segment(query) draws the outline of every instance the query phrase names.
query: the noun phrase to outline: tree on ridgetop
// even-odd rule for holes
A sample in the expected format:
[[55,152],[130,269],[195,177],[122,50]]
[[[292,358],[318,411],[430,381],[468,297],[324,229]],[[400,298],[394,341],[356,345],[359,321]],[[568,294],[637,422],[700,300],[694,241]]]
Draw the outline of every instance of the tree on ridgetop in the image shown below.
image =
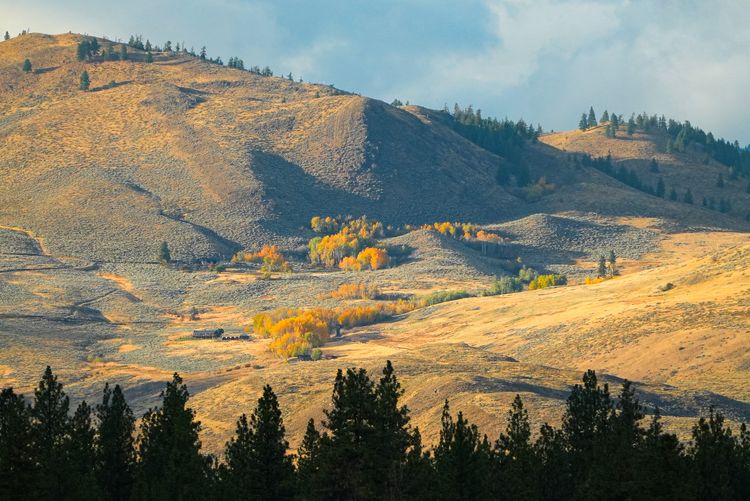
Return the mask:
[[4,40],[6,41],[10,39],[10,36],[8,31],[6,31],[4,36]]
[[588,127],[588,121],[585,113],[583,113],[580,121],[579,122],[579,129],[583,131],[585,131]]
[[635,119],[633,115],[632,114],[630,118],[628,121],[627,127],[627,131],[628,135],[633,135],[636,129],[636,123]]
[[600,121],[601,122],[609,122],[610,120],[609,114],[607,110],[605,110],[602,115]]
[[32,65],[29,59],[27,58],[26,58],[23,63],[22,70],[27,73],[30,73],[32,70]]
[[205,60],[207,57],[207,51],[205,46],[203,46],[200,51],[200,59]]
[[81,74],[80,78],[79,89],[84,91],[88,91],[90,86],[90,81],[88,73],[85,69]]
[[597,121],[593,107],[590,107],[590,109],[587,122],[589,127],[594,127],[598,125]]

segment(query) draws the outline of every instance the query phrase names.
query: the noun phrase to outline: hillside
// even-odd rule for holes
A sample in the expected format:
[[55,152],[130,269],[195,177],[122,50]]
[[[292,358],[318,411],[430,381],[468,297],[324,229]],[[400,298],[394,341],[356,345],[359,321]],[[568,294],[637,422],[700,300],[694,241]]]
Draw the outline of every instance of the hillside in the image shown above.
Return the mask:
[[[44,242],[50,254],[102,261],[154,262],[157,242],[168,241],[177,260],[225,257],[240,248],[258,248],[262,243],[277,242],[289,248],[304,242],[306,223],[313,214],[365,214],[392,224],[421,223],[444,219],[460,219],[488,223],[541,211],[578,210],[667,217],[687,222],[733,225],[731,221],[646,196],[588,169],[578,172],[569,165],[563,152],[540,145],[526,148],[525,156],[535,178],[543,175],[561,188],[553,197],[536,204],[525,203],[522,191],[497,186],[494,174],[503,160],[454,133],[444,115],[417,107],[396,108],[375,100],[345,93],[327,86],[300,83],[219,66],[185,54],[159,53],[152,64],[145,63],[143,53],[131,47],[128,61],[78,62],[75,56],[80,36],[30,34],[0,43],[0,172],[4,181],[0,189],[0,226],[27,230]],[[91,77],[91,92],[78,91],[78,77],[85,68]],[[35,69],[30,75],[21,70],[23,58],[30,58]]]
[[[330,397],[331,380],[339,367],[361,366],[376,372],[391,358],[406,389],[405,399],[428,444],[436,441],[441,407],[446,397],[495,439],[514,394],[521,392],[535,422],[558,420],[564,400],[585,369],[593,368],[615,388],[625,377],[635,380],[647,406],[660,406],[670,428],[686,438],[688,425],[710,405],[718,405],[733,421],[750,419],[748,335],[749,203],[746,178],[731,179],[727,167],[707,158],[698,147],[668,154],[659,132],[606,137],[602,128],[546,134],[523,142],[514,155],[499,156],[471,141],[451,114],[415,106],[396,106],[329,87],[231,69],[182,53],[155,53],[150,64],[144,52],[129,47],[129,61],[77,61],[76,48],[83,36],[29,34],[0,43],[0,387],[11,385],[29,394],[46,364],[52,365],[74,400],[98,401],[104,382],[122,382],[137,415],[156,403],[164,382],[179,371],[190,387],[208,450],[218,452],[240,413],[250,411],[263,384],[270,383],[279,396],[293,447],[297,445],[309,416],[319,418]],[[268,340],[253,332],[253,315],[279,308],[358,308],[389,303],[410,300],[415,309],[363,327],[349,328],[322,346],[326,358],[312,363],[271,354]],[[341,214],[380,220],[389,229],[375,244],[401,251],[387,268],[370,271],[346,271],[313,265],[307,255],[311,216]],[[568,286],[484,297],[496,278],[517,277],[520,267],[566,275]],[[255,249],[278,243],[294,272],[265,274],[258,263],[230,264],[227,258],[240,249]],[[680,195],[675,201],[634,188],[582,160],[585,155],[612,158],[612,169],[628,168],[649,188],[660,178]],[[443,220],[475,222],[497,239],[489,246],[417,226]],[[621,275],[594,285],[583,285],[595,273],[598,258],[614,252]],[[250,341],[193,340],[193,330],[221,328],[231,336],[250,333]],[[378,289],[377,297],[341,298],[332,294],[342,286],[361,284]],[[498,181],[498,170],[520,167],[529,168],[530,186]],[[726,214],[702,205],[702,198],[732,201]],[[159,264],[156,251],[167,241],[176,265]],[[433,293],[469,298],[437,304],[419,301]],[[79,91],[79,77],[85,69],[91,77],[90,91]],[[22,72],[24,58],[31,60],[34,72]],[[203,260],[223,261],[227,267],[206,266]],[[684,202],[683,193],[690,187],[694,204]]]

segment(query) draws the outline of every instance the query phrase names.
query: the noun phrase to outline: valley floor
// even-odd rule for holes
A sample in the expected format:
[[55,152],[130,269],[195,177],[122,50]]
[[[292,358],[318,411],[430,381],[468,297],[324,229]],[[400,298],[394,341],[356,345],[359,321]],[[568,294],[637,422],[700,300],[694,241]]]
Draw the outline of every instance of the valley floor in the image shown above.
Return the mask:
[[[324,346],[324,352],[337,358],[315,362],[282,361],[268,353],[266,340],[216,342],[190,339],[192,330],[223,327],[229,334],[239,334],[251,325],[252,314],[279,306],[337,306],[341,302],[325,296],[341,284],[365,281],[390,294],[410,294],[441,290],[479,290],[488,286],[494,275],[503,273],[502,263],[431,232],[418,231],[394,239],[415,249],[408,261],[394,268],[370,272],[321,272],[302,267],[295,273],[261,281],[255,271],[185,272],[149,264],[95,263],[47,254],[43,243],[16,228],[0,228],[0,386],[12,385],[29,394],[46,365],[51,364],[73,397],[96,401],[105,381],[124,383],[137,414],[156,403],[164,382],[176,371],[184,377],[194,398],[190,399],[204,425],[203,440],[209,450],[218,451],[234,427],[236,416],[252,409],[264,383],[271,383],[280,400],[294,447],[309,417],[319,419],[329,402],[331,383],[338,367],[363,366],[375,374],[390,358],[406,390],[404,399],[428,443],[436,437],[440,411],[446,398],[492,437],[505,427],[505,415],[515,394],[522,394],[535,425],[558,420],[570,388],[588,367],[598,371],[616,394],[623,378],[636,381],[640,396],[648,407],[659,406],[671,428],[687,439],[690,424],[711,404],[736,421],[750,420],[750,242],[747,234],[703,229],[670,230],[659,220],[634,218],[615,220],[588,215],[539,215],[492,227],[510,237],[523,260],[531,266],[569,275],[571,285],[501,296],[468,298],[416,310],[390,322],[345,331],[342,338]],[[595,256],[613,249],[620,257],[621,277],[586,286],[582,280],[595,266]]]

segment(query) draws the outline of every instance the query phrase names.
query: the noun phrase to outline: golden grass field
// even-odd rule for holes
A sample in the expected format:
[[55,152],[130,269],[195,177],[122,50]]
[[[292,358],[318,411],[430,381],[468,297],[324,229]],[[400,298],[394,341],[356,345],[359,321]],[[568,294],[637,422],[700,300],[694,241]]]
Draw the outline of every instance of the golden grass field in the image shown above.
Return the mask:
[[[659,135],[605,137],[601,129],[546,134],[524,152],[533,174],[554,183],[556,191],[533,203],[495,183],[496,157],[452,132],[441,113],[413,106],[398,108],[322,85],[259,76],[202,62],[186,55],[156,54],[154,64],[132,61],[76,62],[75,47],[82,36],[31,34],[0,43],[0,387],[12,385],[29,395],[47,363],[51,365],[75,400],[97,401],[105,381],[122,383],[137,414],[158,403],[159,390],[176,370],[186,379],[208,451],[219,452],[240,413],[251,411],[264,383],[272,385],[279,397],[292,443],[295,447],[309,417],[322,418],[337,368],[361,366],[376,374],[390,358],[405,389],[404,400],[427,442],[435,441],[445,398],[494,439],[503,427],[510,401],[519,393],[528,405],[535,425],[559,419],[568,393],[587,368],[595,369],[616,393],[622,378],[634,380],[647,407],[659,406],[669,427],[687,439],[691,423],[712,404],[723,410],[733,422],[750,419],[750,234],[744,218],[750,204],[741,179],[716,188],[715,179],[726,168],[695,153],[667,154]],[[516,263],[516,257],[536,269],[569,275],[569,286],[490,297],[475,297],[422,308],[386,323],[352,329],[322,349],[336,359],[305,362],[273,358],[263,338],[240,343],[190,340],[193,329],[223,327],[232,335],[246,331],[254,314],[278,307],[333,307],[360,302],[329,297],[340,285],[362,281],[392,295],[416,295],[449,290],[481,291]],[[461,243],[421,229],[388,241],[413,248],[413,254],[392,268],[361,273],[313,269],[299,249],[312,234],[307,225],[311,215],[377,216],[386,224],[421,223],[445,219],[474,220],[503,235],[516,254],[500,259],[487,257]],[[157,264],[157,248],[167,240],[177,260],[226,259],[232,252],[277,242],[292,256],[295,272],[264,280],[254,268],[181,270]],[[597,171],[573,167],[570,154],[585,152],[595,156],[612,155],[616,164],[628,166],[651,184],[661,175],[669,188],[693,190],[696,205],[672,202],[638,192]],[[598,255],[616,248],[621,276],[593,285],[583,284]],[[732,197],[733,212],[725,215],[699,207],[701,197]],[[84,67],[91,75],[92,91],[77,91],[78,78]],[[26,75],[19,69],[27,56],[37,71]],[[648,171],[652,157],[660,163],[659,174]]]

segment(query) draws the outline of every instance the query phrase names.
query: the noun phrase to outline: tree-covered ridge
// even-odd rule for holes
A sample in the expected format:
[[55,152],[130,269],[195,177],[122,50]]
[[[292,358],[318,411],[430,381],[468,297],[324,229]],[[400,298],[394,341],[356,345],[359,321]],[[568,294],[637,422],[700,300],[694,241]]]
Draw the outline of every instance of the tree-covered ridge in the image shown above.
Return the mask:
[[[471,105],[464,109],[456,104],[451,115],[452,119],[450,123],[454,131],[481,147],[504,158],[509,165],[498,167],[497,180],[500,185],[510,185],[512,178],[518,186],[526,186],[532,182],[528,167],[522,156],[523,147],[527,141],[535,142],[542,131],[541,126],[534,127],[521,119],[517,122],[507,119],[499,120],[495,118],[483,117],[480,109],[475,111]],[[449,113],[447,107],[442,111]]]
[[750,149],[741,147],[738,141],[733,142],[722,138],[716,139],[712,133],[693,126],[689,121],[682,122],[654,114],[650,115],[644,112],[637,115],[633,113],[626,123],[621,115],[610,114],[606,109],[598,122],[592,106],[588,113],[583,113],[579,122],[579,129],[584,130],[597,126],[605,126],[608,137],[616,137],[617,128],[622,124],[626,124],[627,135],[631,135],[638,130],[645,132],[661,131],[669,135],[666,147],[667,152],[678,151],[685,151],[690,145],[697,145],[711,158],[730,168],[730,176],[735,177],[739,175],[750,178]]
[[136,437],[134,417],[119,386],[104,388],[101,403],[94,408],[82,401],[71,415],[69,398],[48,366],[30,402],[7,387],[0,394],[0,499],[109,500],[256,500],[362,500],[405,499],[446,500],[689,499],[741,500],[750,498],[750,432],[743,423],[736,435],[713,408],[693,426],[691,442],[684,444],[663,429],[657,408],[648,419],[632,384],[625,380],[617,398],[611,396],[608,383],[600,384],[594,371],[587,371],[568,396],[560,428],[545,424],[533,435],[529,415],[518,394],[508,411],[505,430],[495,440],[483,434],[460,410],[455,416],[446,400],[443,410],[438,444],[425,448],[418,428],[410,426],[410,410],[400,402],[404,392],[389,361],[376,381],[363,369],[337,370],[330,404],[319,426],[311,419],[296,455],[290,451],[278,398],[267,385],[253,410],[238,417],[235,433],[226,444],[222,459],[202,452],[200,438],[201,425],[188,405],[189,391],[177,373],[161,393],[162,405],[145,412]]

